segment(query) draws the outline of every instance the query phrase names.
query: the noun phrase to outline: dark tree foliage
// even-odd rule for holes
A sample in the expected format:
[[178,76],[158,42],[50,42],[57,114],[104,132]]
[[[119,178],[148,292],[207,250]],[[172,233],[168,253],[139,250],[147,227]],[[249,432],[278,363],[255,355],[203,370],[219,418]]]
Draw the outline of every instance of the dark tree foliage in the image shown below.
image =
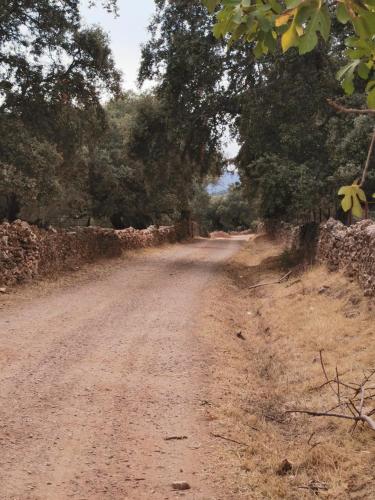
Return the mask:
[[203,234],[206,234],[215,230],[232,231],[244,230],[250,228],[254,219],[245,193],[241,185],[237,184],[231,186],[225,194],[210,196],[202,185],[196,185],[194,192],[194,196],[191,203],[192,214],[194,218],[198,223]]
[[107,37],[99,28],[81,28],[78,1],[58,1],[40,0],[33,2],[26,0],[2,0],[0,7],[0,90],[2,98],[1,111],[11,110],[27,118],[27,111],[34,112],[33,104],[37,105],[69,103],[77,105],[97,104],[100,92],[104,90],[115,93],[119,91],[119,75],[114,66]]
[[[79,11],[79,1],[73,0],[56,1],[0,0],[0,129],[7,130],[12,123],[12,135],[5,133],[0,136],[0,217],[12,219],[20,215],[37,219],[44,218],[49,211],[48,206],[55,204],[57,212],[65,199],[67,210],[81,210],[87,202],[87,196],[81,193],[88,181],[87,152],[105,124],[105,117],[99,101],[104,92],[108,95],[120,93],[120,76],[114,65],[107,37],[98,27],[82,28]],[[114,1],[102,2],[109,9],[116,7]],[[32,189],[27,188],[31,181]]]
[[[313,52],[301,57],[293,51],[275,58],[269,58],[252,67],[252,83],[245,88],[237,99],[239,109],[235,125],[241,147],[238,159],[240,176],[249,198],[259,217],[301,222],[335,215],[338,204],[337,192],[340,185],[353,182],[360,172],[366,156],[368,133],[371,129],[371,119],[338,116],[327,104],[327,97],[334,97],[341,94],[335,76],[338,64],[334,46],[329,50],[322,45]],[[249,79],[247,68],[244,77]],[[242,76],[236,76],[238,82]],[[241,74],[241,66],[237,71]]]
[[179,218],[181,212],[184,208],[190,184],[183,179],[184,171],[181,165],[176,169],[176,161],[179,157],[178,147],[169,141],[168,123],[160,103],[154,95],[145,95],[137,96],[129,95],[122,99],[111,102],[107,108],[109,128],[92,155],[91,166],[91,191],[94,202],[94,215],[109,218],[115,227],[122,228],[130,225],[137,228],[145,227],[150,224],[169,223]]
[[170,143],[178,145],[176,162],[183,163],[186,181],[195,176],[203,176],[219,166],[220,143],[226,109],[225,102],[226,97],[223,79],[225,64],[225,56],[222,42],[218,42],[211,33],[211,24],[206,10],[199,0],[178,0],[171,2],[156,0],[156,13],[149,27],[150,40],[143,48],[139,79],[140,83],[150,79],[157,83],[155,92],[163,106],[163,111],[168,122]]

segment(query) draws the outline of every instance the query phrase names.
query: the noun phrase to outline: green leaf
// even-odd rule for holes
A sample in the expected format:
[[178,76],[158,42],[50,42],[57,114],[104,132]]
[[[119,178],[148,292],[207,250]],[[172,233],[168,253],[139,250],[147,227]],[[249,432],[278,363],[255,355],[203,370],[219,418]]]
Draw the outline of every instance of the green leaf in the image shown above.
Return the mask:
[[331,26],[331,20],[328,8],[326,4],[324,4],[320,10],[319,13],[319,30],[324,40],[327,41],[329,37]]
[[219,0],[203,0],[204,5],[206,6],[210,13],[213,13],[216,7],[219,3]]
[[375,80],[371,80],[367,83],[366,88],[366,92],[368,92],[372,90],[375,85]]
[[354,91],[354,89],[353,76],[349,76],[342,81],[342,87],[347,95],[352,95]]
[[213,34],[215,38],[219,38],[224,35],[224,33],[222,23],[215,23],[212,29]]
[[269,0],[269,3],[272,9],[276,14],[280,14],[282,12],[282,8],[280,4],[277,0]]
[[317,31],[319,31],[324,39],[327,40],[329,36],[331,24],[329,12],[325,5],[321,8],[316,8],[301,9],[301,13],[297,14],[295,19],[302,25],[305,25],[305,33],[301,38],[298,45],[300,54],[304,54],[314,49],[318,42]]
[[276,41],[272,33],[273,32],[267,32],[266,34],[265,32],[264,43],[265,47],[267,47],[269,51],[269,52],[273,53],[276,49]]
[[260,41],[258,41],[253,51],[256,58],[258,58],[262,56],[263,54],[263,43]]
[[368,32],[373,35],[375,32],[375,12],[370,12],[366,10],[362,9],[359,11],[363,18],[364,23],[366,26]]
[[345,4],[341,3],[339,3],[339,4],[336,11],[336,16],[339,22],[343,24],[346,24],[350,19],[350,17],[346,8]]
[[364,19],[358,16],[354,19],[352,19],[352,23],[355,29],[355,30],[359,37],[365,39],[371,36],[371,31],[369,34],[368,28],[364,21]]
[[375,87],[374,87],[368,92],[367,97],[367,103],[370,109],[375,109]]
[[299,6],[299,5],[303,3],[303,0],[286,0],[286,2],[285,2],[288,9],[292,9]]
[[360,62],[359,58],[358,60],[351,61],[351,62],[342,68],[338,71],[336,76],[339,81],[341,81],[341,84],[345,92],[350,96],[354,91],[354,82],[353,84],[354,76],[354,72],[356,68]]
[[369,75],[370,70],[368,66],[365,63],[361,62],[358,66],[357,72],[360,77],[365,80],[367,80]]
[[309,52],[314,49],[318,42],[318,38],[315,31],[311,30],[307,31],[305,35],[301,37],[299,44],[299,54],[303,55]]

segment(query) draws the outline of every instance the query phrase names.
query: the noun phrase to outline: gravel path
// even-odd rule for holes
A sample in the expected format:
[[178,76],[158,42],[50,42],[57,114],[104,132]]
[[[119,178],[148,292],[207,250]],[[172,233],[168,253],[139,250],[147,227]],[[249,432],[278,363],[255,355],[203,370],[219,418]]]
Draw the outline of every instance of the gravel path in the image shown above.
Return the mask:
[[[228,499],[224,492],[216,491],[214,469],[218,443],[210,436],[207,422],[203,419],[204,397],[209,378],[210,346],[197,334],[205,289],[219,276],[225,260],[240,248],[244,238],[205,240],[167,247],[133,256],[119,267],[99,279],[91,279],[65,287],[54,287],[48,295],[40,294],[22,301],[16,294],[0,312],[0,499],[129,499],[133,500],[170,499],[183,495],[190,499]],[[192,489],[176,493],[170,485],[175,481],[187,481]],[[174,436],[187,438],[165,440]]]

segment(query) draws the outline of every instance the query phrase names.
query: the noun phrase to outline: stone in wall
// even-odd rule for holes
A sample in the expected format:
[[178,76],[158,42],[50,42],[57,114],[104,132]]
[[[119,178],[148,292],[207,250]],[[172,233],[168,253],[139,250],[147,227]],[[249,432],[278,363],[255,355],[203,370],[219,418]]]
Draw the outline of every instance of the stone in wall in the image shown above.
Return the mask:
[[7,285],[25,280],[34,278],[38,274],[39,254],[39,246],[37,236],[30,226],[25,222],[21,221],[17,221],[11,224],[6,223],[0,224],[0,285]]
[[343,270],[345,274],[358,280],[366,295],[375,295],[375,223],[370,220],[364,220],[348,227],[340,222],[330,218],[326,223],[321,226],[318,248],[318,260],[323,263],[327,264],[330,270]]
[[23,221],[18,220],[12,223],[6,223],[0,224],[0,286],[8,286],[40,276],[49,274],[102,258],[109,258],[119,256],[126,250],[156,246],[165,243],[173,243],[189,236],[188,226],[182,223],[174,226],[157,227],[153,226],[143,230],[136,230],[132,228],[121,230],[106,229],[97,227],[76,228],[72,231],[51,229],[46,230],[30,225]]

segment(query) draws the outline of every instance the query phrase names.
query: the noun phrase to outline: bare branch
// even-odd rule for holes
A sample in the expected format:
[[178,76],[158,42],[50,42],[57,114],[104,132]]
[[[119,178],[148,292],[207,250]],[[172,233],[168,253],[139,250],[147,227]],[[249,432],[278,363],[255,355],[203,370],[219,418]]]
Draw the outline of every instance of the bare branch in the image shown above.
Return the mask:
[[243,442],[237,441],[233,439],[227,437],[220,434],[215,433],[211,433],[212,436],[215,437],[220,438],[227,441],[240,445],[247,447],[251,446]]
[[362,415],[363,409],[364,400],[365,394],[365,390],[363,386],[361,389],[361,398],[360,402],[359,411],[360,415]]
[[249,289],[254,289],[263,286],[271,285],[275,284],[279,284],[283,282],[292,272],[292,269],[278,280],[271,282],[258,283],[258,284],[250,286]]
[[337,394],[339,403],[341,403],[340,394],[340,384],[339,375],[337,367],[337,364],[336,367],[336,372],[337,388]]
[[327,382],[330,387],[334,393],[339,398],[338,394],[335,389],[330,380],[327,374],[323,360],[323,358],[322,354],[323,350],[321,349],[319,352],[321,367]]
[[324,412],[309,410],[304,410],[296,409],[294,410],[287,410],[286,413],[300,413],[307,414],[307,415],[320,417],[321,416],[328,417],[332,417],[345,419],[352,420],[360,420],[360,418],[355,416],[351,416],[343,414],[336,413]]
[[375,109],[367,109],[349,108],[342,105],[331,99],[327,99],[327,103],[338,112],[352,114],[360,114],[375,115]]
[[[338,403],[327,411],[318,411],[306,409],[301,409],[289,410],[284,413],[301,413],[316,417],[329,417],[350,420],[354,423],[351,429],[352,434],[354,432],[359,422],[367,424],[370,429],[375,431],[375,421],[372,417],[375,413],[375,408],[365,411],[364,406],[366,401],[374,402],[375,395],[373,392],[373,387],[366,387],[366,385],[375,374],[375,370],[373,369],[364,373],[361,384],[352,383],[348,384],[343,382],[340,378],[339,369],[335,367],[336,375],[335,379],[329,379],[323,358],[323,350],[319,350],[321,366],[326,382],[319,387],[321,388],[328,385],[337,398]],[[366,390],[371,392],[366,395]],[[309,438],[310,443],[313,434]],[[340,412],[334,411],[339,409]]]
[[375,127],[374,129],[371,141],[368,152],[365,165],[362,174],[360,186],[362,187],[364,184],[366,179],[369,166],[375,141]]

